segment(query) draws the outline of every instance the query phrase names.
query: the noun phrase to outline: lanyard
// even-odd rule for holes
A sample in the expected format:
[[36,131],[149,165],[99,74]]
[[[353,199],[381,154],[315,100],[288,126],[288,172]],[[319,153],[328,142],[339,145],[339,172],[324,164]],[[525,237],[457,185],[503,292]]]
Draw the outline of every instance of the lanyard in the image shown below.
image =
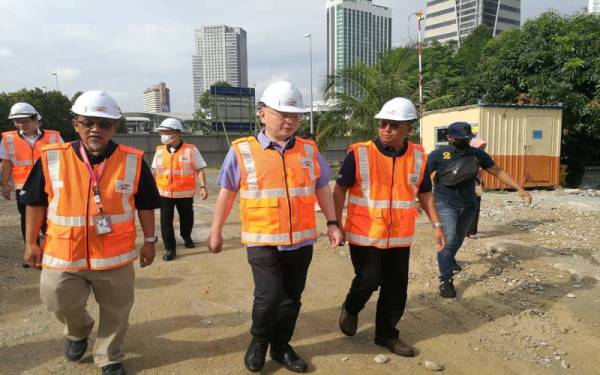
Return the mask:
[[99,180],[104,170],[106,159],[102,161],[99,167],[97,175],[90,163],[88,158],[82,141],[80,142],[79,150],[84,163],[86,166],[91,179],[92,187],[94,194],[94,202],[97,206],[100,213],[103,211],[100,197],[99,184]]

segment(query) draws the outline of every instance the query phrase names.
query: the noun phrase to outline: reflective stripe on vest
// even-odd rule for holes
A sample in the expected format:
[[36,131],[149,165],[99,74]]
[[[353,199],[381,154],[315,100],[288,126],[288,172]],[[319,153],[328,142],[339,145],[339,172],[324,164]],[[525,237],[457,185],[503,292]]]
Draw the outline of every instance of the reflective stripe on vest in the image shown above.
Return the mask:
[[[364,206],[370,208],[396,208],[400,209],[417,207],[416,201],[404,201],[394,200],[390,202],[389,200],[374,200],[364,197],[370,197],[370,190],[371,180],[370,176],[368,152],[367,147],[362,146],[358,147],[359,165],[360,174],[362,179],[361,186],[363,197],[359,197],[352,195],[349,196],[349,203]],[[423,162],[422,158],[424,153],[414,147],[414,171],[409,181],[416,193],[418,189],[417,181],[422,172]]]
[[134,249],[131,251],[114,257],[108,258],[98,259],[94,258],[90,259],[91,268],[95,269],[112,268],[121,264],[129,263],[137,257],[138,257],[138,253],[136,249]]
[[195,190],[182,191],[174,192],[168,191],[158,188],[159,194],[162,196],[174,198],[180,198],[193,196],[195,192]]
[[[59,150],[50,150],[47,152],[48,162],[49,177],[52,182],[52,187],[54,194],[54,199],[49,203],[47,217],[52,223],[64,226],[75,227],[81,227],[86,226],[87,221],[85,216],[66,216],[58,215],[57,210],[63,183],[59,177],[60,163]],[[128,201],[133,189],[130,191],[122,192],[122,198],[123,214],[115,215],[109,215],[111,223],[116,224],[128,221],[134,219],[134,213]],[[127,154],[126,158],[125,173],[124,180],[115,182],[132,186],[135,181],[137,162],[137,158],[135,154]]]
[[402,237],[392,237],[383,239],[373,238],[368,237],[352,233],[346,232],[345,235],[346,240],[351,241],[362,246],[374,246],[385,247],[389,245],[395,247],[410,246],[413,241],[414,236]]
[[9,158],[13,166],[33,166],[33,161],[29,159],[23,160],[17,160],[16,153],[15,141],[14,136],[15,138],[15,133],[11,134],[4,134],[4,138],[6,141],[7,148]]
[[44,253],[43,256],[42,263],[46,266],[53,268],[64,269],[85,269],[89,268],[88,265],[87,259],[83,258],[75,261],[69,261],[61,259],[56,257],[50,256]]
[[247,174],[248,191],[259,191],[257,178],[256,167],[251,153],[250,146],[248,142],[242,142],[238,145]]
[[[242,232],[242,241],[245,241],[253,243],[266,243],[285,242],[289,241],[289,233],[277,234],[270,234],[256,233]],[[302,241],[314,238],[317,234],[316,228],[304,231],[296,232],[292,232],[292,237],[293,241]]]

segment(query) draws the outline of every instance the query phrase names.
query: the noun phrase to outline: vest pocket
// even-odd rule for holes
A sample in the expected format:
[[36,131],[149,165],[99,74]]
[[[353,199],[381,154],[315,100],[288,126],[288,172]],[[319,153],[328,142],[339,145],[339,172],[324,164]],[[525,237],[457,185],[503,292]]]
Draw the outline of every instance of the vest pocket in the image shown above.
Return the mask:
[[256,233],[275,233],[279,231],[280,225],[280,217],[279,198],[263,198],[261,199],[241,199],[241,208],[242,222],[249,227],[244,229],[246,231]]
[[118,225],[120,224],[113,225],[113,231],[110,233],[102,236],[104,257],[108,258],[120,255],[135,250],[135,240],[136,236],[135,229],[132,229],[130,223],[125,223],[128,225]]
[[77,254],[73,254],[74,244],[73,228],[67,227],[63,227],[55,225],[50,225],[47,229],[44,244],[44,251],[47,255],[69,261],[77,260],[76,257],[81,259],[81,256],[77,257]]

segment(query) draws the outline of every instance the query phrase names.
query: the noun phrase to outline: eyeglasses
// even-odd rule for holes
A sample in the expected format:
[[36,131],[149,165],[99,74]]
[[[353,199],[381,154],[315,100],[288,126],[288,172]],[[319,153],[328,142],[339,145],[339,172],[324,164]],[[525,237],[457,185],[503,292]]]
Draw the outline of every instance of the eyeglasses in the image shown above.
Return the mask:
[[300,119],[302,114],[298,113],[282,112],[281,112],[265,107],[265,109],[277,116],[283,118],[287,118],[291,120],[295,120]]
[[401,126],[405,126],[410,130],[414,129],[414,124],[411,122],[406,122],[386,121],[383,121],[379,122],[378,126],[380,129],[384,129],[389,126],[391,130],[399,130]]
[[114,126],[115,122],[114,120],[104,119],[87,119],[83,120],[77,117],[76,121],[82,125],[87,128],[91,128],[93,125],[97,125],[97,127],[103,130],[108,130],[110,129]]

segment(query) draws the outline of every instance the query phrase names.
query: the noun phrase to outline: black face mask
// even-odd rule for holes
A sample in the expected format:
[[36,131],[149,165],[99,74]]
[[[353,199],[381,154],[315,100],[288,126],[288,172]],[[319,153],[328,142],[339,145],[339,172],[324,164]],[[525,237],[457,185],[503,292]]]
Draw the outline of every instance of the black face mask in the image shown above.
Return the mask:
[[451,142],[452,145],[457,149],[461,151],[462,151],[466,150],[469,146],[470,142],[470,139],[469,138],[466,138],[462,139],[453,139]]

